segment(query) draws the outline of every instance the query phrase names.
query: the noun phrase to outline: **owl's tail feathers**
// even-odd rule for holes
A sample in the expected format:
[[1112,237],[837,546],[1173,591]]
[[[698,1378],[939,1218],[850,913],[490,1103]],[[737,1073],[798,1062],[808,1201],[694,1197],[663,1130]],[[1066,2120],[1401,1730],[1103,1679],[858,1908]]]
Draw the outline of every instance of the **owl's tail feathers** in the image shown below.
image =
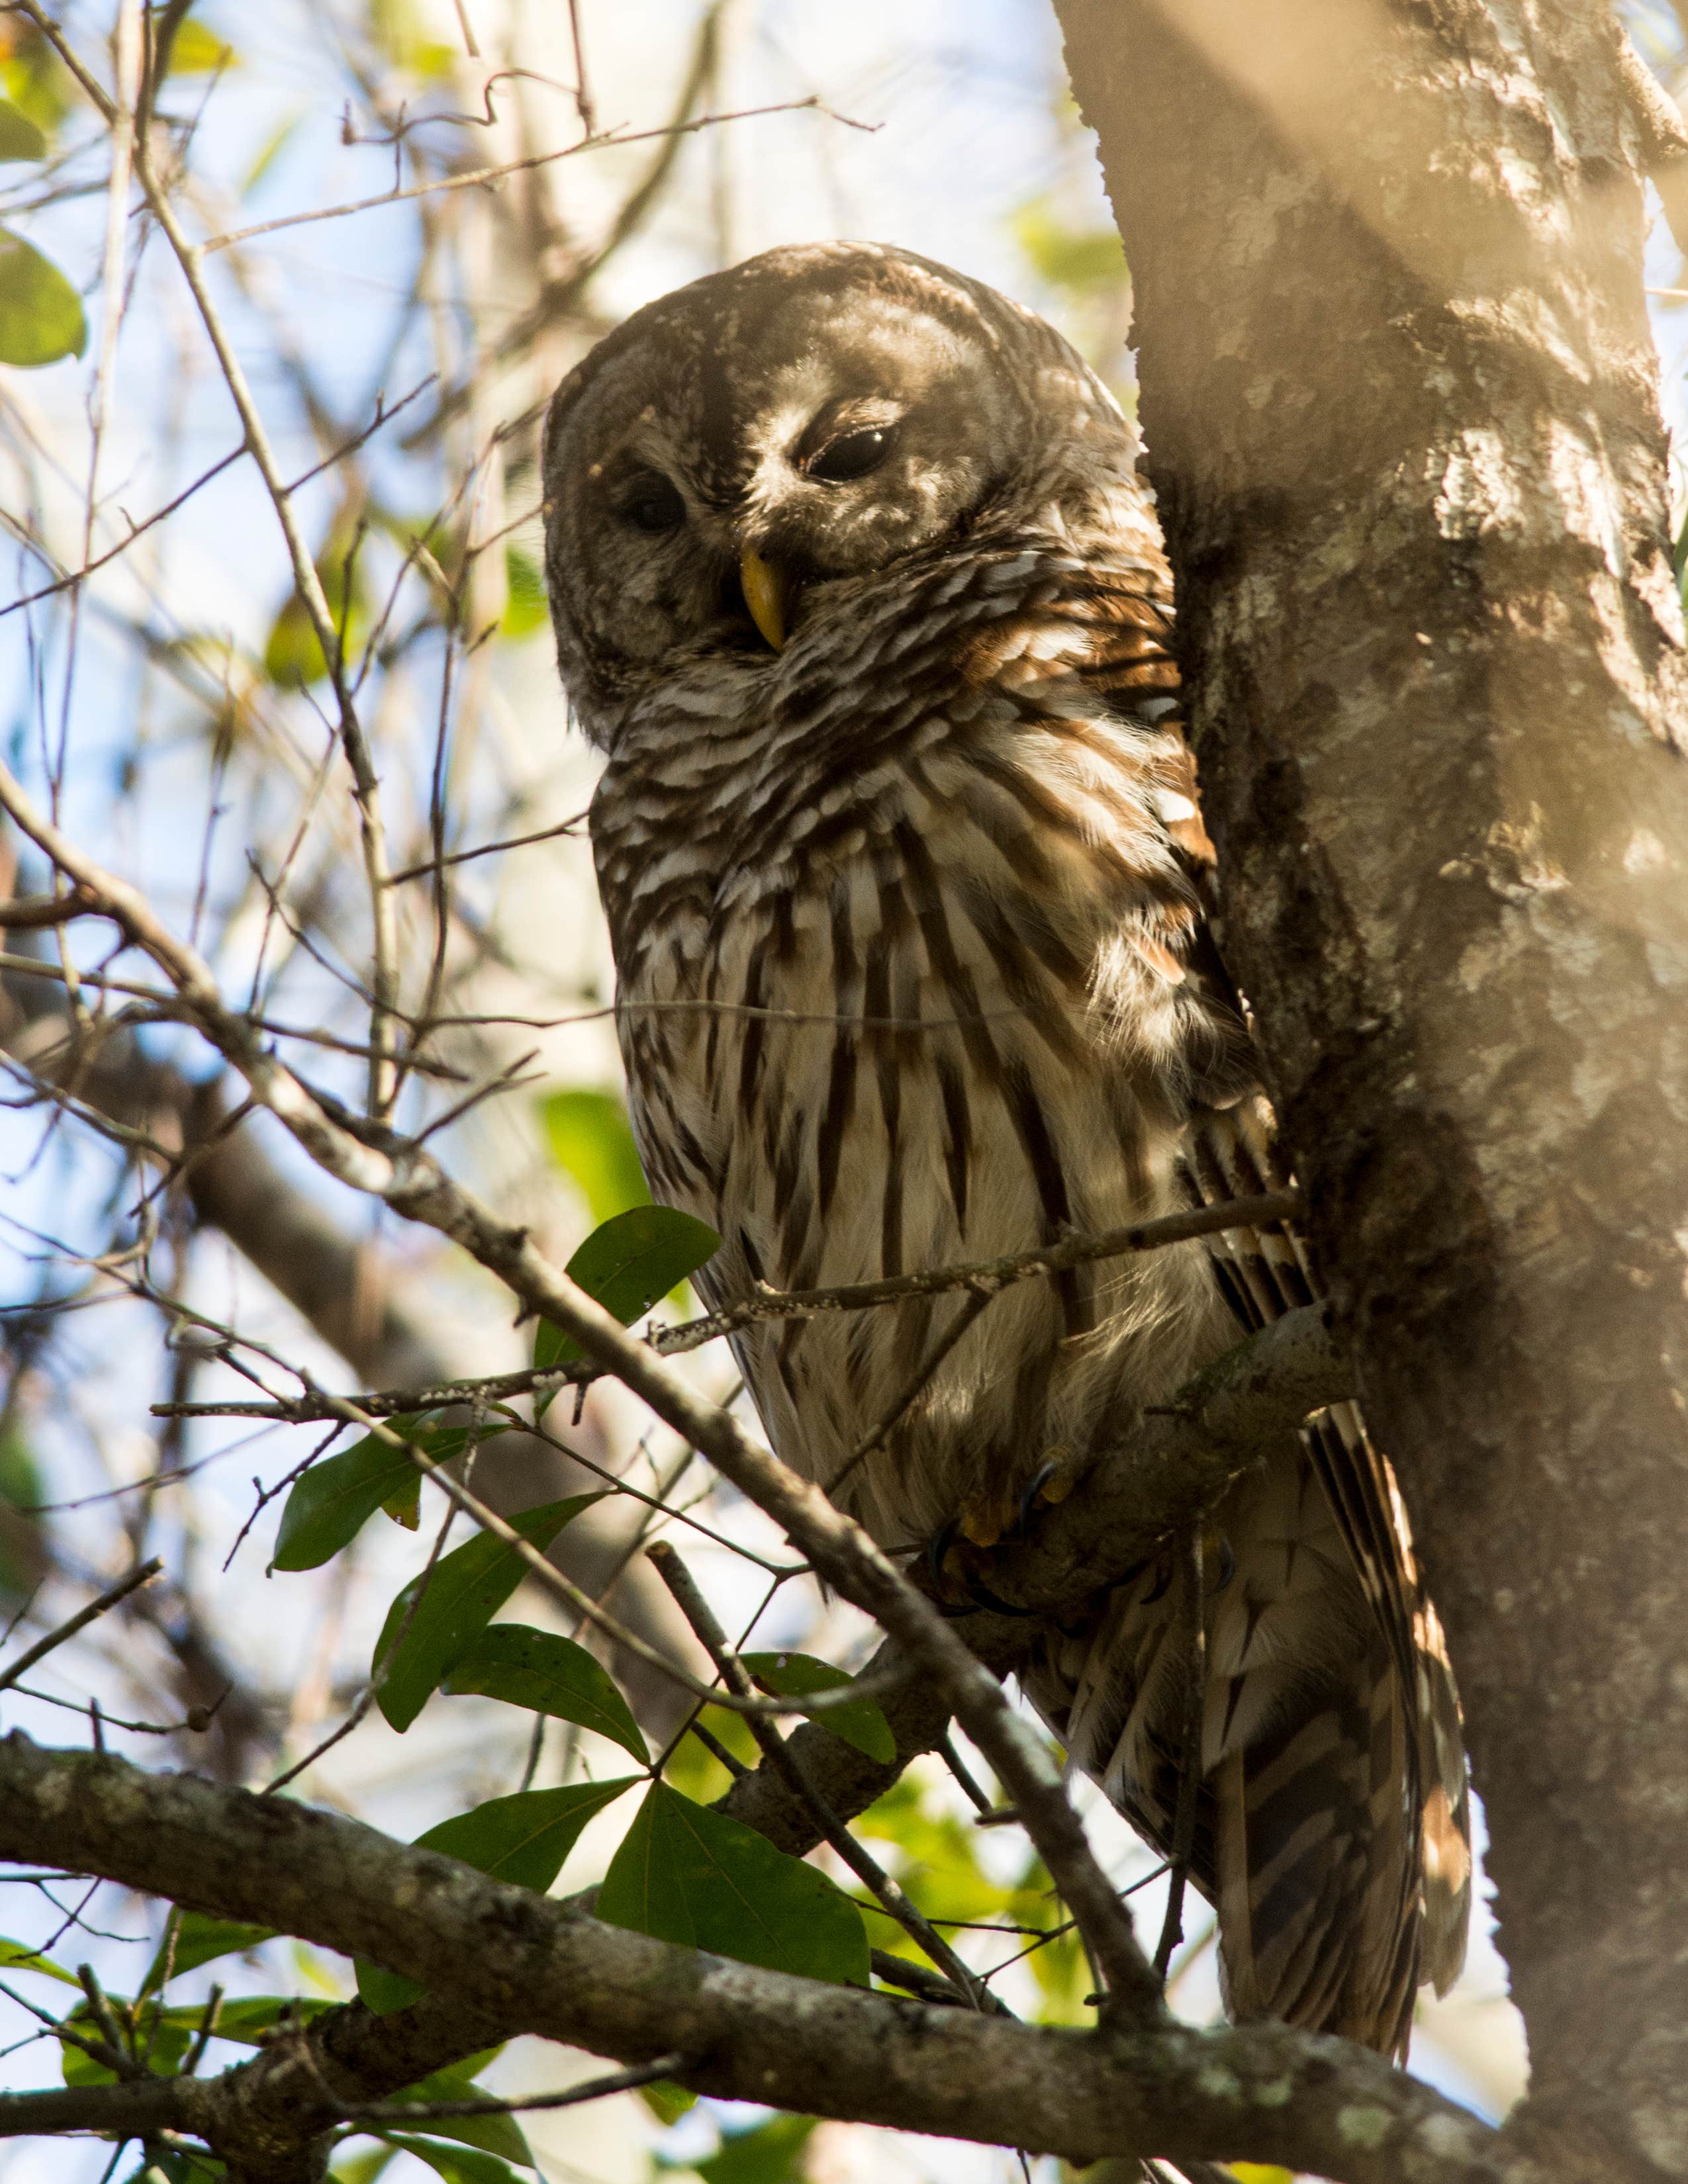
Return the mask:
[[1291,1709],[1245,1746],[1228,1751],[1209,1776],[1214,1800],[1215,1891],[1223,1981],[1229,2014],[1239,2019],[1267,2017],[1354,2039],[1382,2053],[1404,2058],[1420,1973],[1422,1936],[1409,1741],[1412,1733],[1387,1648],[1379,1641],[1345,1689],[1326,1692],[1312,1710]]

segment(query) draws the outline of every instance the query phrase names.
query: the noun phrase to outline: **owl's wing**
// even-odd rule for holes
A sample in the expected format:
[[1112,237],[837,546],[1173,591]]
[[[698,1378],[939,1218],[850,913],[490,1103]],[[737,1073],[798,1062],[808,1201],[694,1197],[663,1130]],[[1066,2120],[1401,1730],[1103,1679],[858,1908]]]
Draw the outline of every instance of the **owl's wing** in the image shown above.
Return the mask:
[[[1208,1669],[1192,1877],[1218,1910],[1222,1964],[1232,2009],[1345,2033],[1388,2052],[1404,2053],[1419,1979],[1446,1990],[1462,1963],[1470,1896],[1469,1819],[1460,1708],[1441,1630],[1423,1581],[1396,1479],[1353,1403],[1323,1411],[1301,1433],[1300,1460],[1270,1463],[1235,1487],[1219,1512],[1207,1624]],[[1184,1705],[1175,1588],[1154,1571],[1115,1595],[1079,1682],[1072,1725],[1089,1725],[1093,1766],[1128,1816],[1165,1853],[1174,1840]],[[1178,966],[1207,1022],[1238,1027],[1206,1042],[1212,1067],[1194,1085],[1183,1178],[1192,1204],[1216,1204],[1283,1188],[1273,1118],[1251,1063],[1245,1011],[1199,912],[1176,939]],[[1201,816],[1194,761],[1178,729],[1168,597],[1158,587],[1098,586],[1097,619],[1111,634],[1093,648],[1084,678],[1110,710],[1150,722],[1164,737],[1163,821],[1199,904],[1206,906],[1215,857]],[[1241,1329],[1252,1332],[1318,1294],[1300,1236],[1282,1227],[1225,1231],[1209,1239],[1210,1263]]]
[[[1390,1462],[1373,1444],[1358,1407],[1350,1402],[1319,1412],[1301,1435],[1305,1463],[1340,1535],[1369,1614],[1357,1652],[1298,1705],[1286,1696],[1254,1741],[1227,1745],[1216,1785],[1215,1886],[1233,2005],[1306,2022],[1328,2022],[1328,1998],[1347,1964],[1349,2014],[1369,1989],[1357,2031],[1379,2047],[1405,2048],[1416,1984],[1427,1976],[1444,1992],[1462,1964],[1470,1901],[1469,1815],[1460,1708],[1443,1635],[1418,1566],[1406,1513]],[[1283,1187],[1266,1101],[1258,1096],[1195,1117],[1185,1171],[1192,1200],[1208,1204]],[[1241,1325],[1252,1330],[1317,1296],[1302,1241],[1290,1228],[1223,1232],[1211,1245],[1216,1274]],[[1222,1703],[1235,1719],[1248,1707],[1247,1680],[1264,1665],[1252,1644],[1258,1602],[1245,1593],[1232,1606],[1216,1601],[1210,1655],[1213,1673],[1233,1682]]]

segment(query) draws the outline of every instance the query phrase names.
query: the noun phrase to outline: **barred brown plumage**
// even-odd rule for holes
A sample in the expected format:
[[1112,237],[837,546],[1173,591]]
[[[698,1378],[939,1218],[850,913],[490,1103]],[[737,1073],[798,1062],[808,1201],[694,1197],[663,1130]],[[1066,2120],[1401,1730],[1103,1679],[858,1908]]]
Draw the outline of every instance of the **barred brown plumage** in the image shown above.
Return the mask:
[[[1170,581],[1129,428],[1110,397],[1051,327],[964,276],[886,247],[843,245],[777,250],[638,311],[564,382],[547,422],[548,571],[561,671],[582,724],[607,755],[591,826],[621,989],[620,1028],[636,1133],[654,1195],[710,1220],[725,1240],[702,1286],[716,1301],[759,1279],[795,1289],[896,1273],[1259,1190],[1279,1180],[1246,1025],[1201,913],[1210,850],[1178,717]],[[1216,1903],[1228,2004],[1404,2053],[1419,1979],[1446,1987],[1462,1958],[1469,1874],[1464,1765],[1454,1683],[1392,1475],[1352,1408],[1322,1416],[1297,1458],[1244,1478],[1215,1513],[1192,1878]],[[1234,1233],[1010,1291],[962,1332],[877,1446],[849,1462],[956,1327],[965,1298],[913,1298],[894,1311],[747,1327],[734,1343],[773,1445],[891,1544],[1000,1529],[1044,1465],[1085,1466],[1231,1340],[1313,1294],[1295,1237]],[[1046,1632],[1022,1682],[1072,1754],[1153,1843],[1171,1844],[1184,1766],[1184,1562],[1128,1574],[1080,1623]]]

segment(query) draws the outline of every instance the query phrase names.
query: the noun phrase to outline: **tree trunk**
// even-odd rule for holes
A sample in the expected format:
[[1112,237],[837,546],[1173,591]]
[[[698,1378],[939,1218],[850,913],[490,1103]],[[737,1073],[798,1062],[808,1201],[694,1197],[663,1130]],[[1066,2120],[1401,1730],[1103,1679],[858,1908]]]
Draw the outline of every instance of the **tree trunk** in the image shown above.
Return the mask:
[[1688,1621],[1681,1607],[1688,1548],[1688,678],[1667,526],[1665,447],[1641,281],[1647,115],[1606,11],[1557,0],[1514,8],[1470,0],[1390,8],[1369,0],[1056,0],[1079,102],[1095,127],[1136,287],[1146,456],[1171,544],[1208,820],[1221,848],[1222,947],[1251,1000],[1320,1258],[1425,1552],[1461,1678],[1505,1950],[1530,2037],[1534,2082],[1511,2132],[1579,2181],[1688,2177]]

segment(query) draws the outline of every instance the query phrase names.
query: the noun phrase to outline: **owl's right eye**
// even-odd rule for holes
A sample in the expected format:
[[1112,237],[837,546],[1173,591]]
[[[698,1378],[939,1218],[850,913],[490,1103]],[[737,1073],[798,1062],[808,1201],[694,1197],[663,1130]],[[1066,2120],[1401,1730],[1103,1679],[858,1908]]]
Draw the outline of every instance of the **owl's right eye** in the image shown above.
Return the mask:
[[655,476],[639,480],[621,501],[617,511],[626,521],[646,534],[661,534],[673,532],[683,526],[687,513],[685,501],[677,488],[666,478]]

